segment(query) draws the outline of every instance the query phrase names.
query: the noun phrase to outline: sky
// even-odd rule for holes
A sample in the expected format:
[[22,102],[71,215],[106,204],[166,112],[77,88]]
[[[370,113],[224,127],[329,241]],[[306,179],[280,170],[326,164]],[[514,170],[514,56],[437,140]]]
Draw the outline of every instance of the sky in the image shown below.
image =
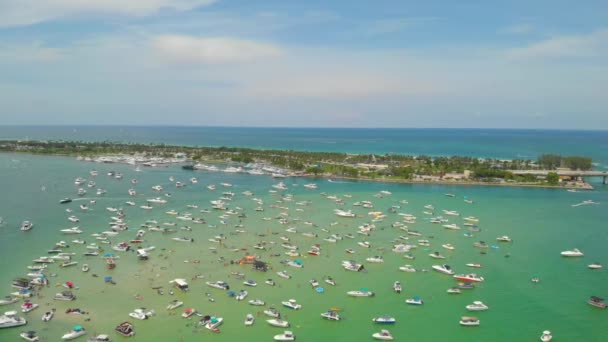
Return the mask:
[[338,127],[525,128],[578,129],[608,129],[608,1],[517,0],[505,1],[307,0],[0,0],[0,124],[17,125],[166,125]]

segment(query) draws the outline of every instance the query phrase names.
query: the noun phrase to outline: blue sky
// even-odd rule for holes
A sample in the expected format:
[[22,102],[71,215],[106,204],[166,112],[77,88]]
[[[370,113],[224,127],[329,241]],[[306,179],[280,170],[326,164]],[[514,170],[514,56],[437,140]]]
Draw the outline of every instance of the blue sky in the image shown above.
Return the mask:
[[608,2],[591,0],[580,3],[572,1],[371,1],[137,0],[0,0],[0,123],[5,124],[89,124],[374,127],[467,127],[608,129]]

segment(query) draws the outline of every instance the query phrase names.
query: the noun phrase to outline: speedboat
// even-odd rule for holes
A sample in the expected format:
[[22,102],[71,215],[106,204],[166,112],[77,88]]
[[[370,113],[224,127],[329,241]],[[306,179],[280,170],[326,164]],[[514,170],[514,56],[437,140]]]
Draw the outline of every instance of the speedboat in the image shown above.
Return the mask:
[[452,244],[448,243],[444,244],[443,243],[442,247],[449,250],[454,250],[455,248]]
[[60,204],[66,204],[72,202],[72,199],[68,198],[63,198],[65,199],[60,200]]
[[5,298],[0,299],[0,305],[7,305],[15,303],[20,300],[18,299],[20,298],[9,296],[3,297]]
[[419,296],[415,296],[412,298],[407,299],[404,301],[408,304],[413,305],[421,305],[423,304],[423,300]]
[[280,313],[274,308],[271,307],[271,308],[264,310],[263,313],[271,317],[276,318],[280,317]]
[[43,322],[47,322],[51,320],[52,319],[54,315],[55,309],[53,309],[53,310],[45,312],[45,314],[43,314],[42,319]]
[[252,299],[254,300],[250,300],[247,302],[251,305],[258,306],[264,306],[265,304],[265,302],[259,299]]
[[281,271],[277,272],[277,275],[281,277],[286,279],[290,279],[291,278],[291,274],[290,276],[286,271]]
[[218,326],[219,327],[223,322],[223,318],[221,317],[211,317],[207,323],[206,323],[205,327],[210,330],[214,331],[219,332]]
[[353,291],[349,291],[348,290],[347,295],[354,297],[371,297],[375,295],[374,292],[370,291],[366,291],[357,290]]
[[138,308],[133,311],[134,312],[129,313],[129,316],[136,319],[141,320],[145,320],[154,315],[154,311],[152,310],[148,310],[147,312],[145,308]]
[[254,287],[257,286],[257,282],[256,282],[253,280],[246,280],[248,281],[244,281],[243,284],[245,285]]
[[64,334],[62,337],[63,340],[71,340],[84,335],[86,334],[86,330],[82,327],[83,326],[77,325],[70,331]]
[[252,326],[254,324],[255,318],[252,314],[247,314],[245,319],[244,324],[246,326]]
[[15,311],[9,311],[4,313],[4,314],[0,316],[0,328],[6,328],[19,326],[24,325],[27,323],[26,319],[17,316],[17,312]]
[[21,306],[21,310],[23,313],[27,313],[39,307],[39,304],[33,303],[29,301],[25,301]]
[[550,342],[552,340],[552,336],[550,331],[546,330],[544,330],[540,338],[541,341],[544,342]]
[[400,267],[399,266],[399,270],[403,271],[404,272],[416,272],[416,269],[414,268],[410,265],[405,265]]
[[340,317],[336,310],[328,310],[327,312],[321,313],[321,316],[329,320],[333,320],[338,321],[340,320]]
[[383,316],[373,318],[372,320],[374,323],[381,324],[394,324],[396,321],[397,320],[393,317],[387,315],[383,315]]
[[211,287],[223,290],[228,290],[230,289],[229,285],[226,282],[222,281],[217,281],[213,282],[206,282],[207,285]]
[[87,342],[109,342],[111,341],[109,336],[104,334],[100,334],[100,335],[95,336],[87,339]]
[[476,317],[466,316],[462,316],[459,322],[461,326],[479,326],[480,324],[480,320]]
[[379,332],[372,334],[372,336],[374,339],[383,340],[392,340],[394,339],[390,332],[387,330],[384,329]]
[[432,268],[437,271],[444,274],[453,275],[454,273],[453,269],[448,265],[444,265],[433,265]]
[[402,286],[400,282],[399,281],[395,281],[393,285],[393,288],[396,293],[401,293],[402,289]]
[[283,332],[285,333],[276,335],[273,337],[275,341],[295,341],[296,338],[292,331],[285,331]]
[[266,279],[268,280],[265,280],[265,284],[269,285],[270,286],[275,286],[275,284],[274,280],[270,279]]
[[460,274],[452,276],[456,279],[460,281],[472,283],[470,282],[483,282],[484,280],[484,278],[475,274]]
[[599,269],[603,268],[603,265],[599,263],[596,262],[596,263],[589,264],[588,267],[590,269]]
[[188,318],[194,314],[195,314],[196,310],[192,308],[186,308],[184,312],[182,313],[181,317],[186,318]]
[[295,299],[290,299],[286,301],[282,301],[282,305],[289,308],[296,310],[298,310],[302,308],[301,304],[297,304]]
[[561,252],[561,255],[565,257],[581,257],[585,255],[579,250],[580,249],[575,248],[573,250],[569,250]]
[[19,334],[20,337],[27,341],[39,341],[39,337],[38,337],[36,332],[34,331],[25,331]]
[[83,231],[78,228],[80,227],[71,227],[73,228],[68,228],[60,230],[62,233],[67,234],[81,234],[82,232]]
[[34,224],[29,221],[23,221],[21,226],[20,229],[22,231],[28,231],[32,229]]
[[248,291],[242,290],[235,296],[235,297],[237,301],[241,301],[245,299],[248,295]]
[[330,277],[327,277],[324,279],[325,283],[326,283],[330,285],[335,286],[336,284],[335,280],[334,279]]
[[512,242],[512,239],[510,237],[506,236],[502,236],[495,239],[498,241],[503,242]]
[[591,296],[587,303],[591,305],[602,309],[606,309],[608,306],[608,304],[603,301],[605,300],[601,298],[596,296]]
[[447,293],[452,294],[458,294],[462,293],[461,289],[457,287],[452,287],[447,290]]
[[383,263],[384,261],[383,257],[381,256],[376,256],[372,257],[366,258],[366,262],[367,261],[371,263]]
[[76,299],[76,297],[72,292],[68,291],[62,291],[64,292],[57,293],[54,297],[55,300],[68,301],[72,301]]
[[489,309],[489,307],[482,302],[480,301],[474,301],[473,303],[466,306],[465,308],[469,311],[484,311]]
[[169,310],[173,310],[183,305],[184,303],[181,301],[177,300],[173,300],[167,305],[166,309]]

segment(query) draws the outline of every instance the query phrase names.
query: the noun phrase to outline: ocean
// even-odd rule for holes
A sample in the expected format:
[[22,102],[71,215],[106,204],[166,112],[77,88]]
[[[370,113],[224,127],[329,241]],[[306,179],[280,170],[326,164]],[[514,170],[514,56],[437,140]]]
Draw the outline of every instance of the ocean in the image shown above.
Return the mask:
[[[272,193],[272,185],[280,181],[267,176],[186,171],[177,166],[136,170],[130,165],[88,163],[65,157],[0,154],[0,254],[0,297],[11,293],[10,280],[27,274],[27,266],[62,239],[71,245],[64,251],[76,253],[77,266],[62,268],[52,264],[47,274],[57,274],[33,301],[42,307],[25,314],[28,326],[0,330],[0,341],[18,341],[21,330],[36,330],[43,341],[56,341],[75,325],[82,325],[92,334],[108,333],[114,340],[126,340],[112,331],[117,324],[130,320],[136,327],[135,341],[193,341],[202,339],[268,341],[285,330],[269,326],[259,307],[236,301],[225,292],[205,286],[206,281],[226,280],[234,291],[249,290],[248,300],[258,298],[279,309],[299,341],[372,341],[371,334],[387,327],[398,341],[410,340],[423,341],[538,341],[543,330],[551,330],[556,341],[604,341],[608,333],[605,311],[585,304],[590,295],[608,297],[607,269],[589,270],[586,265],[597,261],[608,267],[607,190],[595,181],[596,191],[570,193],[559,189],[516,188],[376,183],[320,179],[283,178],[288,190]],[[0,127],[1,139],[30,139],[101,140],[197,145],[236,146],[372,153],[404,153],[438,155],[465,155],[510,158],[556,153],[592,156],[602,166],[607,164],[607,132],[455,130],[326,130],[300,129],[79,127],[71,128]],[[92,234],[108,230],[111,214],[106,207],[123,207],[130,229],[111,239],[113,243],[131,240],[144,221],[175,222],[177,233],[146,232],[144,246],[156,246],[148,261],[139,261],[131,252],[117,252],[117,268],[109,271],[100,257],[83,257],[84,246],[71,243],[77,237],[94,243]],[[477,272],[486,281],[456,296],[445,292],[457,283],[449,276],[431,270],[433,264],[448,264],[459,273]],[[218,334],[196,326],[197,318],[189,320],[179,317],[186,307],[225,318]],[[442,215],[442,210],[457,210],[461,217],[443,216],[463,228],[451,231],[429,221],[424,205],[433,204],[435,215]],[[247,216],[242,218],[217,211],[199,212],[228,191],[236,193],[227,206]],[[400,235],[414,245],[421,239],[429,240],[430,246],[413,249],[414,261],[390,250]],[[281,236],[298,246],[304,268],[298,269],[280,263],[287,259]],[[266,273],[253,271],[249,266],[229,263],[253,252],[273,268]],[[82,199],[76,195],[75,177],[93,180],[108,193],[98,197],[92,187]],[[59,302],[51,299],[66,281],[74,281],[76,302]],[[405,225],[423,234],[418,238],[390,225],[402,219],[401,212],[417,216],[416,223]],[[371,210],[387,214],[368,237],[356,233],[358,226],[372,222]],[[172,209],[206,219],[206,224],[188,223],[165,213]],[[140,306],[157,311],[155,316],[143,321],[131,319],[127,314]],[[462,217],[478,216],[480,231],[467,238]],[[187,278],[191,291],[170,295],[171,279]],[[348,272],[340,266],[343,259],[364,262],[367,272]],[[373,324],[371,318],[386,314],[396,317],[396,325],[385,327]],[[479,316],[480,327],[463,327],[458,324],[460,316]],[[169,202],[149,210],[139,208],[150,198],[162,196]],[[330,308],[340,308],[341,321],[326,321],[319,315]],[[488,311],[471,313],[464,307],[478,299],[490,306]],[[345,292],[365,288],[375,292],[372,298],[351,298]],[[581,258],[563,258],[559,252],[577,247],[586,254]],[[297,311],[281,307],[281,301],[294,298],[304,307]],[[81,236],[63,235],[59,230],[77,225],[85,232]],[[337,208],[353,210],[357,218],[339,218],[332,211]],[[174,313],[164,309],[173,298],[186,303]],[[356,236],[331,243],[323,240],[333,233]],[[57,313],[51,322],[41,322],[42,313],[56,307]],[[425,301],[423,306],[407,306],[404,299],[419,296]],[[29,233],[18,230],[23,219],[35,222]],[[321,256],[305,255],[313,244],[321,245]],[[318,278],[325,291],[318,294],[308,282]],[[82,316],[64,313],[67,308],[79,308],[90,313]],[[252,328],[242,324],[248,312],[257,318]],[[372,256],[382,256],[386,262],[375,265],[364,260]],[[227,238],[222,246],[208,240],[222,233]],[[403,293],[395,294],[391,285],[398,279],[403,285]],[[472,246],[478,240],[494,246],[484,251]],[[410,263],[418,272],[399,272],[398,267]],[[263,200],[264,211],[256,211],[252,197]],[[352,206],[356,201],[371,201],[375,208]],[[194,237],[193,243],[171,241],[171,237]],[[106,176],[109,171],[124,173],[123,181]],[[284,269],[294,276],[287,281],[275,274]],[[447,258],[439,261],[427,256],[436,250]],[[324,276],[333,276],[338,286],[323,284]],[[267,251],[253,249],[254,243],[267,242]],[[495,241],[501,235],[511,236],[512,244]],[[20,303],[1,307],[2,311],[19,310]],[[258,287],[245,287],[243,280],[255,279]],[[291,221],[285,225],[277,222],[284,212]],[[319,189],[311,191],[302,185],[314,181]],[[64,196],[76,199],[68,205],[58,204]],[[158,183],[166,190],[159,194],[150,188]],[[131,186],[139,192],[133,199],[126,192]],[[357,241],[369,240],[371,248],[359,247]],[[571,206],[589,199],[600,204]],[[266,278],[274,278],[277,287],[264,285]],[[441,248],[446,242],[456,246],[454,252]],[[467,268],[466,263],[482,263],[481,269]],[[170,177],[189,185],[178,189]],[[76,215],[81,222],[71,224],[66,217]],[[80,203],[90,204],[87,213],[78,209]],[[92,268],[87,274],[80,270],[83,262]],[[293,194],[293,201],[282,199],[281,193]],[[329,195],[345,200],[346,205],[337,204]],[[116,285],[105,283],[104,276],[112,276]],[[542,279],[538,284],[529,281],[534,275]],[[99,170],[97,178],[88,174],[91,169]],[[304,237],[305,232],[318,234],[317,238]],[[218,187],[214,192],[205,187],[212,183]],[[165,290],[162,296],[153,288],[160,286]],[[128,200],[136,201],[136,207],[124,204]],[[380,190],[393,193],[379,198]],[[398,206],[397,213],[388,212],[392,206]],[[112,245],[100,244],[109,253]],[[284,231],[295,226],[297,234]],[[245,273],[241,280],[231,273]],[[188,224],[192,231],[178,229]],[[240,224],[245,233],[235,231]],[[254,196],[242,195],[248,189]],[[198,184],[188,182],[196,176]]]

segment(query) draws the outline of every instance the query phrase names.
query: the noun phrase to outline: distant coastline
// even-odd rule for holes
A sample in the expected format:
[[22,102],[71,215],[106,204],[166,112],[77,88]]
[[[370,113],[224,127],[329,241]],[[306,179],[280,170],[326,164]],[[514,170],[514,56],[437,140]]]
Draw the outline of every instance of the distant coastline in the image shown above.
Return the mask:
[[73,156],[83,160],[110,163],[126,163],[144,166],[158,166],[166,164],[185,164],[185,168],[198,169],[207,169],[204,164],[230,164],[238,167],[235,172],[247,172],[247,169],[258,169],[262,167],[271,167],[269,173],[280,176],[303,177],[411,184],[429,184],[485,186],[533,187],[592,190],[592,186],[581,178],[558,177],[556,173],[551,172],[545,177],[530,175],[517,175],[515,170],[536,170],[546,165],[554,169],[561,164],[567,163],[586,168],[591,168],[592,159],[578,156],[564,157],[556,155],[542,155],[538,162],[523,159],[519,160],[505,160],[459,156],[447,157],[438,157],[399,155],[354,154],[333,152],[310,152],[286,150],[266,150],[243,148],[184,146],[157,144],[129,144],[108,142],[26,141],[0,141],[0,152],[29,153],[33,154]]

